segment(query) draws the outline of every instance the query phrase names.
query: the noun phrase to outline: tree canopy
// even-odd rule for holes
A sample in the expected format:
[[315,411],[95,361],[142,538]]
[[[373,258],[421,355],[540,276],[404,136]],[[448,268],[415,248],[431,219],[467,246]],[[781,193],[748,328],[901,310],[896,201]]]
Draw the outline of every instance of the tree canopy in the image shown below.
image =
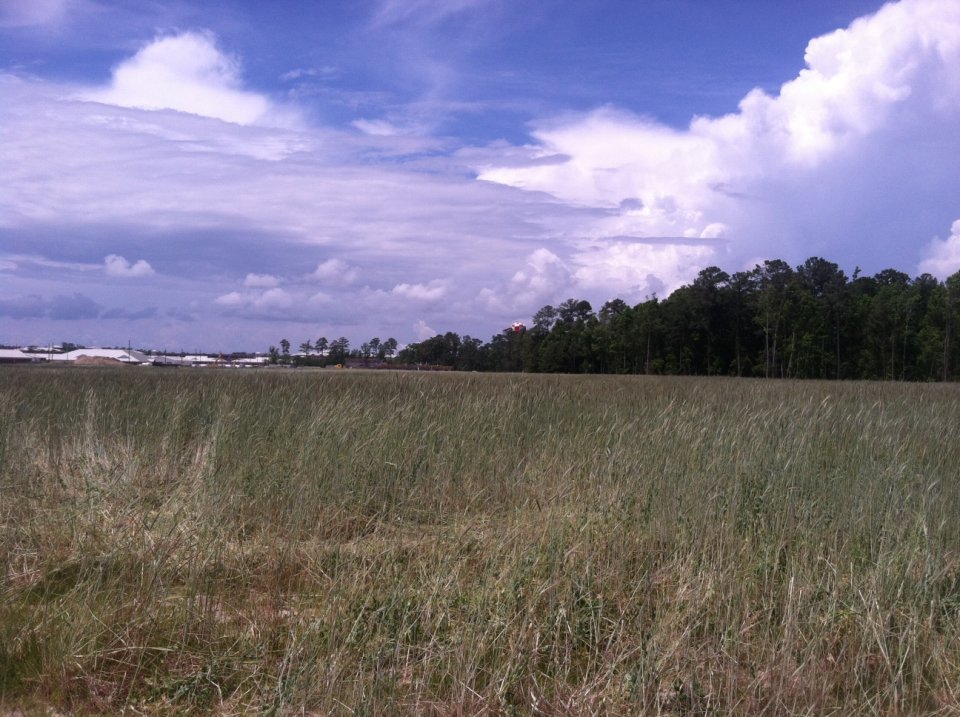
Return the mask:
[[611,299],[596,312],[588,301],[571,297],[557,306],[545,305],[533,315],[531,328],[519,332],[509,327],[486,342],[449,332],[404,347],[397,358],[400,362],[444,365],[464,370],[588,373],[631,373],[750,376],[771,378],[957,380],[960,376],[960,271],[942,282],[927,273],[914,278],[890,268],[868,278],[857,269],[850,278],[835,263],[813,256],[795,268],[780,260],[768,260],[750,270],[730,274],[713,265],[702,270],[691,284],[682,287],[663,300],[653,297],[632,307],[620,299]]

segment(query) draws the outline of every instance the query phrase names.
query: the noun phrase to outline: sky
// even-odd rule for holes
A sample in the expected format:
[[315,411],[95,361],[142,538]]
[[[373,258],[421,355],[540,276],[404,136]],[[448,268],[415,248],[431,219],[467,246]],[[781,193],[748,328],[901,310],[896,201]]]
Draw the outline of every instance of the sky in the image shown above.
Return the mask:
[[272,0],[0,0],[0,344],[74,343],[192,351],[266,350],[269,345],[346,336],[355,346],[375,336],[405,344],[450,330],[484,339],[564,299],[641,301],[666,296],[710,265],[733,273],[774,258],[796,265],[815,255],[870,274],[889,268],[944,278],[960,269],[960,6],[958,0],[808,0],[791,4],[764,0]]

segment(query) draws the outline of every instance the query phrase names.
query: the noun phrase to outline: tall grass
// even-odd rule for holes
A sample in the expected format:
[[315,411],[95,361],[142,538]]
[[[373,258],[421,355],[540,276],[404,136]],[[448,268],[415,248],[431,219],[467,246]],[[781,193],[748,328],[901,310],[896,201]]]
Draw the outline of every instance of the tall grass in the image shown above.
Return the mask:
[[54,707],[86,712],[329,714],[731,714],[957,714],[960,706],[960,386],[774,382],[669,378],[406,374],[320,371],[244,372],[5,368],[0,377],[0,708]]

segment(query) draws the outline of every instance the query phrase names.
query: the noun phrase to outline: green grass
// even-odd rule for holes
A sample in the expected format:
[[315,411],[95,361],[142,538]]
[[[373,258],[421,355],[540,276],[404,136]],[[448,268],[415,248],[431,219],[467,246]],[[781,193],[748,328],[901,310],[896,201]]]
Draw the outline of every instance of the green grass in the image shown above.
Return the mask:
[[10,367],[0,371],[0,711],[54,708],[86,713],[140,713],[690,715],[791,714],[957,714],[960,705],[960,386],[945,385],[327,371],[183,371]]

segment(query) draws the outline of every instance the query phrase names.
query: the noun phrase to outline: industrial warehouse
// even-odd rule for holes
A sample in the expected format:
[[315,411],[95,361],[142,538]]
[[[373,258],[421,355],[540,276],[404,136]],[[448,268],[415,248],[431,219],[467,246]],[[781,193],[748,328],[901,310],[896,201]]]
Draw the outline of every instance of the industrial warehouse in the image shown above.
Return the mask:
[[133,349],[103,348],[79,348],[64,352],[59,350],[34,347],[25,348],[0,349],[0,364],[45,363],[60,363],[72,365],[97,365],[110,366],[121,365],[175,367],[212,367],[237,368],[263,366],[269,362],[268,357],[256,355],[239,357],[233,356],[229,357],[198,354],[164,354],[148,353]]

